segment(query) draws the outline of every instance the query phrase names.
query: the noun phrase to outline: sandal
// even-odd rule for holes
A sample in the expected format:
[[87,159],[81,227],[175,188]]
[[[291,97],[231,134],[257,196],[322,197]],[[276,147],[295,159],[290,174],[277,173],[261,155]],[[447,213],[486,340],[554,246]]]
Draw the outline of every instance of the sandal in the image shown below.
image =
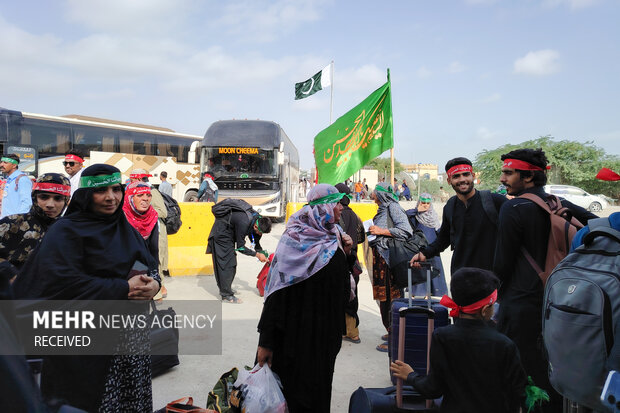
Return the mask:
[[241,304],[242,302],[242,300],[238,298],[233,295],[234,296],[222,297],[222,301],[227,303],[236,304]]
[[389,334],[390,333],[386,334],[382,336],[381,335],[381,340],[386,341],[390,340],[389,339]]
[[347,337],[349,336],[343,336],[343,341],[348,341],[356,344],[361,343],[361,339],[358,335],[357,338]]
[[387,353],[389,351],[387,342],[376,346],[376,350],[382,352]]

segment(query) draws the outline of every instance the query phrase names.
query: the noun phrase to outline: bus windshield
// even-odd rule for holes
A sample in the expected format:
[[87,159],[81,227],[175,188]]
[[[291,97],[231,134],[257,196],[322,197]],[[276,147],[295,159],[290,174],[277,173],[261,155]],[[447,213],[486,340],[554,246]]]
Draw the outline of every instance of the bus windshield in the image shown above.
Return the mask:
[[204,164],[201,169],[213,176],[215,180],[222,177],[251,178],[277,177],[276,149],[264,149],[253,147],[203,147],[201,159]]

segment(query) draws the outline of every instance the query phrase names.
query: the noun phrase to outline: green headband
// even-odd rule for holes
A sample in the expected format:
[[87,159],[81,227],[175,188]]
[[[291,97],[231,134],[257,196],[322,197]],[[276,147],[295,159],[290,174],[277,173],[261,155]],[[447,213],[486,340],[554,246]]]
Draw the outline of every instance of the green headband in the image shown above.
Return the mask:
[[122,181],[120,172],[117,172],[110,175],[86,176],[81,176],[80,181],[79,188],[94,188],[99,187],[110,186],[116,184],[120,184]]
[[394,194],[391,188],[387,189],[379,185],[377,185],[375,189],[376,191],[385,192],[389,194],[397,201],[398,201],[398,197]]
[[1,160],[2,162],[6,162],[11,163],[17,165],[19,164],[19,161],[12,158],[6,157],[2,157]]
[[418,199],[422,202],[430,202],[433,200],[430,198],[421,197]]
[[323,197],[314,200],[309,202],[308,205],[314,206],[319,204],[338,203],[343,197],[347,196],[351,200],[352,196],[348,194],[337,192],[338,193],[333,193]]

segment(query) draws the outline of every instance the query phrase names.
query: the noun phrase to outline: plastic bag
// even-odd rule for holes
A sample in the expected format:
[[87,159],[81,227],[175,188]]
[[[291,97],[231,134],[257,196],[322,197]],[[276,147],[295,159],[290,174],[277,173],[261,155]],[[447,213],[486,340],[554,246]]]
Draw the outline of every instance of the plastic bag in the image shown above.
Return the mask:
[[288,409],[281,388],[279,381],[276,376],[269,367],[266,362],[261,368],[257,363],[251,371],[243,370],[239,371],[238,377],[234,384],[234,388],[238,388],[241,393],[241,409],[242,413],[288,413]]

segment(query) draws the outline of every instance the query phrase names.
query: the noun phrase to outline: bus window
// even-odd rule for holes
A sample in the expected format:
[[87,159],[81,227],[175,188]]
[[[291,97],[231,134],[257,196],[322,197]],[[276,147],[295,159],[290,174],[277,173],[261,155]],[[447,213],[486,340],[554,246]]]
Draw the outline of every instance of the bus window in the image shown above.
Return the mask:
[[61,124],[50,126],[36,119],[31,119],[26,122],[22,122],[18,145],[33,145],[34,141],[41,157],[59,155],[63,155],[70,147],[70,127]]
[[151,155],[155,155],[155,139],[153,135],[145,133],[122,130],[119,133],[119,141],[129,141],[133,142],[133,154]]
[[108,129],[91,126],[73,125],[73,134],[74,148],[88,155],[92,151],[117,152],[116,137],[116,132]]
[[212,172],[215,177],[224,176],[243,176],[248,178],[262,176],[267,176],[274,177],[277,173],[275,158],[276,151],[272,149],[267,149],[235,147],[203,147],[203,159],[207,159],[205,167],[207,172]]

